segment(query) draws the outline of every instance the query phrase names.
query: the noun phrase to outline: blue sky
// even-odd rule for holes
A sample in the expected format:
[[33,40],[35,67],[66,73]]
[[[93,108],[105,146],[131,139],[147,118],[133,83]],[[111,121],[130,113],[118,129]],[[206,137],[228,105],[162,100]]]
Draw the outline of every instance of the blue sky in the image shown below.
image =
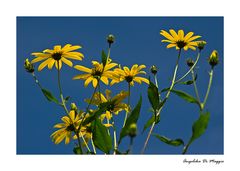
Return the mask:
[[[176,30],[182,29],[186,32],[192,31],[199,35],[208,42],[206,47],[203,51],[197,68],[198,78],[197,83],[199,90],[201,99],[203,99],[207,88],[208,80],[208,72],[210,68],[207,62],[207,58],[214,49],[218,50],[220,58],[220,64],[215,68],[213,82],[206,108],[211,114],[209,125],[205,134],[194,142],[190,147],[188,153],[193,154],[223,154],[223,17],[124,17],[17,17],[17,154],[72,154],[73,142],[68,145],[63,143],[56,145],[51,141],[50,136],[54,130],[53,125],[60,122],[60,118],[64,115],[64,111],[53,103],[49,103],[44,97],[32,78],[30,74],[26,73],[23,67],[23,62],[25,58],[34,59],[29,55],[33,52],[40,51],[58,44],[63,45],[67,43],[80,45],[83,47],[80,51],[86,56],[82,62],[74,61],[74,64],[79,64],[91,67],[91,60],[100,60],[100,56],[102,49],[107,49],[106,36],[111,33],[115,35],[116,41],[113,45],[111,53],[111,58],[122,65],[131,66],[136,63],[139,64],[145,64],[149,74],[149,67],[154,64],[159,68],[158,78],[160,90],[161,89],[169,86],[175,64],[177,53],[176,49],[166,49],[166,44],[161,43],[162,37],[159,33],[161,29],[167,30],[172,28]],[[192,124],[199,116],[197,105],[187,103],[172,93],[169,100],[166,104],[161,115],[161,122],[155,127],[154,132],[172,138],[182,138],[186,143],[191,135],[191,128]],[[85,98],[89,98],[93,91],[91,86],[84,88],[83,81],[72,81],[72,77],[80,72],[65,65],[64,65],[61,71],[63,92],[65,96],[71,96],[73,101],[82,109],[86,108]],[[138,154],[142,147],[148,131],[141,135],[142,127],[151,114],[148,110],[150,107],[147,97],[147,84],[137,85],[136,83],[132,90],[131,106],[135,106],[141,93],[143,97],[143,101],[140,118],[138,123],[139,127],[139,134],[134,141],[133,153]],[[152,136],[146,151],[147,154],[181,154],[182,147],[174,147],[166,145]],[[52,70],[45,69],[41,72],[36,72],[37,76],[44,87],[52,91],[55,96],[58,97],[57,80],[57,72],[55,68]],[[188,57],[196,58],[196,51],[184,51],[181,57],[178,78],[188,70],[185,62]],[[121,90],[127,90],[127,85],[123,83],[109,88],[114,91],[114,95]],[[179,85],[175,88],[186,91],[190,94],[194,95],[194,91],[193,86]],[[124,150],[128,144],[129,139],[125,137],[119,150]],[[119,120],[119,127],[124,117],[124,113],[120,113],[115,120]],[[107,86],[101,85],[102,91]]]

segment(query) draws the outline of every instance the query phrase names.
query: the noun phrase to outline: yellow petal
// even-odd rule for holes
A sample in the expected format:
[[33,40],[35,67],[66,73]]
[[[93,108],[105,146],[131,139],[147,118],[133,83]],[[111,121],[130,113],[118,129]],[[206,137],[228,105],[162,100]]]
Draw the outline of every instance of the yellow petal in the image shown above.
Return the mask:
[[192,32],[190,32],[184,37],[184,41],[187,42],[190,37],[193,37],[191,36],[195,33]]
[[187,51],[188,50],[188,46],[184,46],[184,50]]
[[169,31],[173,37],[174,38],[174,42],[178,41],[179,39],[178,34],[172,29],[169,30]]
[[114,126],[111,124],[104,124],[104,126],[108,128]]
[[125,74],[129,75],[130,73],[130,71],[128,67],[123,67],[123,68],[125,72]]
[[41,63],[38,68],[38,71],[41,71],[47,64],[48,66],[48,64],[51,60],[51,58],[48,58],[48,59]]
[[169,44],[168,43],[167,48],[171,48],[177,46],[176,44]]
[[75,118],[75,111],[73,110],[72,109],[69,113],[70,121],[73,122],[74,122]]
[[201,37],[202,36],[194,36],[190,38],[189,37],[188,42],[190,42]]
[[63,51],[68,49],[68,48],[72,46],[71,44],[66,44],[62,49]]
[[43,60],[46,60],[46,58],[42,57],[38,57],[34,59],[31,61],[32,64]]
[[60,119],[67,124],[70,124],[71,123],[69,117],[68,116],[64,116]]
[[55,63],[55,67],[60,70],[62,66],[62,61],[60,59],[57,63],[57,60]]
[[87,72],[87,73],[91,73],[92,71],[92,70],[83,66],[79,65],[75,65],[74,68],[80,71]]
[[101,80],[102,82],[107,85],[109,84],[108,78],[103,76],[102,75]]
[[72,54],[70,52],[62,54],[62,58],[63,57],[76,60],[82,60],[82,57],[78,56],[79,55]]
[[34,53],[30,54],[37,57],[41,57],[46,58],[51,57],[51,54],[48,54],[36,52],[37,53]]
[[166,38],[172,41],[174,41],[174,37],[169,34],[169,33],[164,30],[161,30],[160,34]]
[[61,45],[56,45],[55,44],[54,49],[55,52],[59,52],[61,49]]
[[191,49],[194,50],[195,50],[197,49],[193,46],[187,46]]
[[89,77],[89,79],[88,77],[84,84],[85,87],[87,87],[89,83],[93,80],[93,77]]
[[81,75],[77,75],[73,77],[74,80],[79,79],[86,80],[89,76],[90,78],[91,74],[79,74]]
[[179,35],[180,40],[184,40],[184,31],[183,30],[179,30],[178,33],[178,37]]
[[51,69],[52,69],[53,65],[54,65],[55,61],[52,57],[51,60],[48,64],[48,68]]
[[81,46],[77,45],[73,46],[69,46],[64,49],[65,52],[68,52],[76,50],[81,48]]
[[111,90],[106,89],[105,92],[107,100],[109,100],[111,97]]
[[72,67],[73,65],[73,63],[69,60],[63,57],[61,59],[62,63],[63,62],[69,66]]
[[112,64],[107,64],[104,69],[105,71],[111,69],[119,64],[115,63],[110,63]]
[[149,84],[149,80],[145,78],[141,77],[135,77],[134,80],[136,79],[140,79],[139,80],[144,82],[148,84]]
[[109,121],[111,119],[112,115],[109,111],[106,111],[106,117]]
[[54,124],[54,128],[61,128],[65,127],[65,124],[64,123],[60,123],[55,125]]
[[65,140],[65,144],[69,144],[71,136],[71,132],[67,132]]
[[96,87],[98,83],[98,81],[95,77],[92,82],[93,87],[96,88]]

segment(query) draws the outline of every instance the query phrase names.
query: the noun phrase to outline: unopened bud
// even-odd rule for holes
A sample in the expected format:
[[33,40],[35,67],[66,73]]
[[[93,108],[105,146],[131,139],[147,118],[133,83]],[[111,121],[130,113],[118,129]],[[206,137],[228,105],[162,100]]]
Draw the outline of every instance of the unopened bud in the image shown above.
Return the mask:
[[27,72],[32,73],[34,72],[34,68],[33,64],[30,63],[28,58],[26,59],[25,59],[24,63],[24,67]]
[[157,67],[154,65],[153,65],[150,70],[151,70],[151,73],[155,75],[156,73],[157,75]]
[[204,46],[208,43],[205,41],[198,41],[197,43],[199,50],[205,49],[204,48]]
[[78,110],[76,104],[75,103],[71,103],[71,110],[77,111]]
[[186,62],[189,67],[192,67],[194,64],[194,60],[190,58],[188,58]]
[[134,137],[137,135],[137,125],[134,123],[130,125],[129,130],[129,131],[128,135],[133,138]]
[[114,44],[115,39],[114,35],[111,34],[107,36],[107,41],[109,44],[110,46],[113,42]]
[[215,50],[213,50],[213,51],[208,59],[209,64],[213,67],[219,63],[219,61],[218,52]]

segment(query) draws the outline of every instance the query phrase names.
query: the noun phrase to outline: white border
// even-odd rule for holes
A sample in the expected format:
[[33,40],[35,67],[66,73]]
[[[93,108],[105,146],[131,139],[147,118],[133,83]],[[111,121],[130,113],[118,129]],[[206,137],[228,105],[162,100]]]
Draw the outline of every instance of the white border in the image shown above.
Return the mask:
[[[9,1],[1,2],[1,29],[0,34],[1,52],[1,65],[0,69],[1,77],[1,102],[1,121],[0,128],[1,132],[0,147],[1,162],[0,169],[9,170],[41,170],[45,169],[50,170],[72,170],[76,168],[94,170],[120,170],[124,169],[131,170],[156,170],[190,169],[225,170],[228,168],[233,168],[238,171],[239,137],[239,114],[239,79],[239,55],[238,51],[239,29],[239,6],[236,1],[217,1],[197,0],[199,1],[187,0],[155,1],[151,0],[145,1],[141,0],[135,1],[126,0],[116,1],[110,0],[66,1],[61,0],[53,1],[46,0],[36,1],[31,0]],[[225,129],[224,136],[224,155],[214,156],[209,155],[205,156],[185,155],[187,156],[176,155],[170,156],[166,155],[126,156],[67,156],[69,155],[59,156],[51,155],[47,156],[43,155],[27,156],[16,155],[16,56],[16,16],[180,16],[224,16],[225,25],[224,30],[225,34],[224,39],[225,50],[224,69],[224,104],[225,102],[224,111],[224,125]],[[209,164],[186,164],[182,162],[185,158],[189,160],[194,159],[204,159],[202,158],[224,160],[224,164],[217,165]]]

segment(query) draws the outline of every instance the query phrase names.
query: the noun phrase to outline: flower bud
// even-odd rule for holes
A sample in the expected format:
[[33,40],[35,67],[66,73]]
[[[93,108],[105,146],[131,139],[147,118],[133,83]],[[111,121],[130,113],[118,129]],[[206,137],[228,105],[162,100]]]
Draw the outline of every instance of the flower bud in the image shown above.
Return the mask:
[[75,103],[71,103],[71,110],[77,111],[78,110],[76,104]]
[[134,137],[137,135],[137,125],[134,123],[130,125],[129,130],[129,131],[128,135],[133,138]]
[[208,59],[209,64],[213,67],[219,63],[218,52],[215,50],[213,50],[213,51]]
[[34,72],[34,68],[33,64],[30,63],[28,58],[26,59],[25,59],[24,63],[24,67],[27,72],[32,73]]
[[107,36],[107,41],[109,44],[110,46],[113,42],[114,44],[115,39],[114,35],[111,34]]
[[199,51],[200,50],[204,49],[204,46],[208,43],[205,41],[198,41],[197,43]]
[[157,75],[157,67],[154,65],[153,65],[150,70],[151,70],[151,73],[155,75],[156,73]]
[[192,67],[194,64],[194,60],[190,58],[188,58],[186,62],[189,67]]

